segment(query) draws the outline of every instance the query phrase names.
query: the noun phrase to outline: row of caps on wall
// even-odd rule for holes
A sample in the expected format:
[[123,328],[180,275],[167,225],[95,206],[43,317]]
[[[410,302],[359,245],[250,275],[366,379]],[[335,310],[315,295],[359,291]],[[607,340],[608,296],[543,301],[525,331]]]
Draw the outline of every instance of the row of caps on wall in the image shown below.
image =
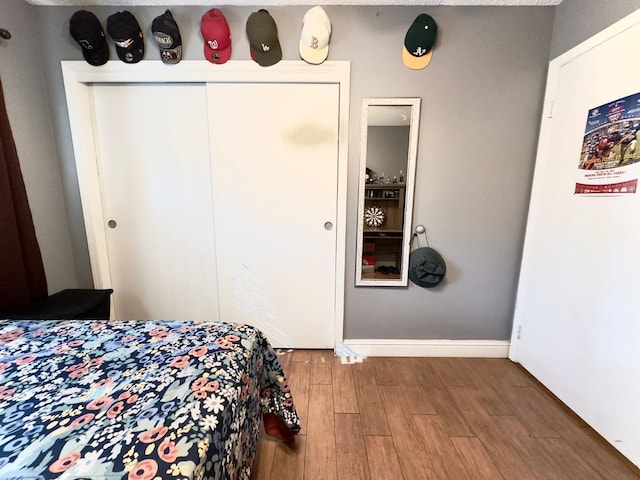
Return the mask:
[[[246,22],[246,35],[249,41],[250,57],[261,66],[266,67],[277,64],[283,58],[276,22],[266,9],[260,9],[251,13]],[[110,59],[110,49],[102,24],[95,14],[86,10],[78,10],[72,16],[69,23],[70,35],[81,46],[85,61],[94,66],[104,65]],[[307,11],[303,18],[298,50],[301,59],[310,64],[319,65],[327,59],[332,30],[331,21],[322,6],[315,6]],[[125,63],[137,63],[143,59],[145,52],[143,31],[134,15],[127,10],[111,14],[107,19],[106,29],[114,44],[118,58]],[[426,14],[419,14],[406,32],[402,52],[402,58],[404,65],[413,70],[423,69],[430,63],[436,40],[437,26],[432,17]],[[204,57],[213,64],[225,64],[232,56],[231,30],[223,13],[219,8],[211,8],[201,16],[200,31],[202,35]],[[168,8],[164,13],[154,18],[151,25],[151,33],[159,48],[161,61],[170,64],[176,64],[182,60],[182,41],[179,25]]]

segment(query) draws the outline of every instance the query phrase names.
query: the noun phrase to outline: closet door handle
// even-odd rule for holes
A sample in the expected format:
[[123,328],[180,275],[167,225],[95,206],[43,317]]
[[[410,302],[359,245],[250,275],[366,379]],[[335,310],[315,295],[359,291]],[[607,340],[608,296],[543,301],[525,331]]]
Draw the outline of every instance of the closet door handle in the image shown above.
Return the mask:
[[115,229],[117,226],[117,222],[114,220],[109,220],[107,223],[108,227],[112,229]]
[[324,226],[325,230],[329,231],[333,229],[333,223],[329,221],[328,221],[324,223]]

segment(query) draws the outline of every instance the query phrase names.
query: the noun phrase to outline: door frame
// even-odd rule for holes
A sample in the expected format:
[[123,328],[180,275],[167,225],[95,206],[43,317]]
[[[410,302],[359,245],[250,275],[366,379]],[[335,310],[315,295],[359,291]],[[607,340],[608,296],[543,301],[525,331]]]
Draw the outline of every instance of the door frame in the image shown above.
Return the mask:
[[97,68],[82,61],[61,61],[73,147],[94,286],[98,288],[111,288],[111,278],[106,237],[106,226],[102,202],[93,123],[91,89],[93,84],[144,83],[227,83],[243,82],[278,83],[330,83],[339,85],[338,170],[336,226],[336,247],[334,321],[334,349],[343,343],[346,240],[350,75],[350,61],[327,61],[320,65],[310,65],[302,61],[282,61],[268,68],[261,67],[252,61],[230,61],[223,65],[213,66],[205,60],[184,60],[177,64],[169,66],[159,61],[141,61],[134,65],[112,60]]

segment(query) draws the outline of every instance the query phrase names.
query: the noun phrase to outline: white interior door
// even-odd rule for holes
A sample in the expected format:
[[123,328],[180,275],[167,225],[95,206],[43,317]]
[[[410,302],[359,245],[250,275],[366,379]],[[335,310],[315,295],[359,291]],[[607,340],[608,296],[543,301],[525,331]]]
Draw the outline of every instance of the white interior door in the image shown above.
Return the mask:
[[215,222],[220,316],[222,320],[249,323],[263,330],[275,347],[333,348],[336,272],[336,229],[337,213],[339,89],[337,84],[232,83],[208,85]]
[[92,86],[95,139],[101,188],[104,219],[107,224],[106,235],[115,319],[171,319],[218,320],[217,296],[210,172],[206,93],[205,84],[120,84]]
[[[637,239],[640,235],[640,193],[575,195],[574,188],[580,172],[578,168],[589,110],[640,92],[637,70],[628,52],[640,43],[640,14],[636,13],[559,58],[551,62],[545,107],[534,180],[514,323],[511,358],[519,362],[635,464],[640,465],[640,324],[638,317],[640,306],[640,258]],[[640,162],[602,172],[615,178],[640,178]],[[640,105],[628,106],[623,115],[640,118]]]

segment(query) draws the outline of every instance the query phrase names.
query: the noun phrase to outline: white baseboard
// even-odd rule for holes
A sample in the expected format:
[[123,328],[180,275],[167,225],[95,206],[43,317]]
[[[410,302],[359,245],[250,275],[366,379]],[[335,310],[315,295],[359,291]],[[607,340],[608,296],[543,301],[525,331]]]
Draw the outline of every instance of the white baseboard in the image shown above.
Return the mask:
[[493,358],[508,358],[510,342],[506,340],[414,340],[392,339],[355,339],[345,341],[336,347],[336,356],[359,358],[373,356],[420,357],[470,357]]

